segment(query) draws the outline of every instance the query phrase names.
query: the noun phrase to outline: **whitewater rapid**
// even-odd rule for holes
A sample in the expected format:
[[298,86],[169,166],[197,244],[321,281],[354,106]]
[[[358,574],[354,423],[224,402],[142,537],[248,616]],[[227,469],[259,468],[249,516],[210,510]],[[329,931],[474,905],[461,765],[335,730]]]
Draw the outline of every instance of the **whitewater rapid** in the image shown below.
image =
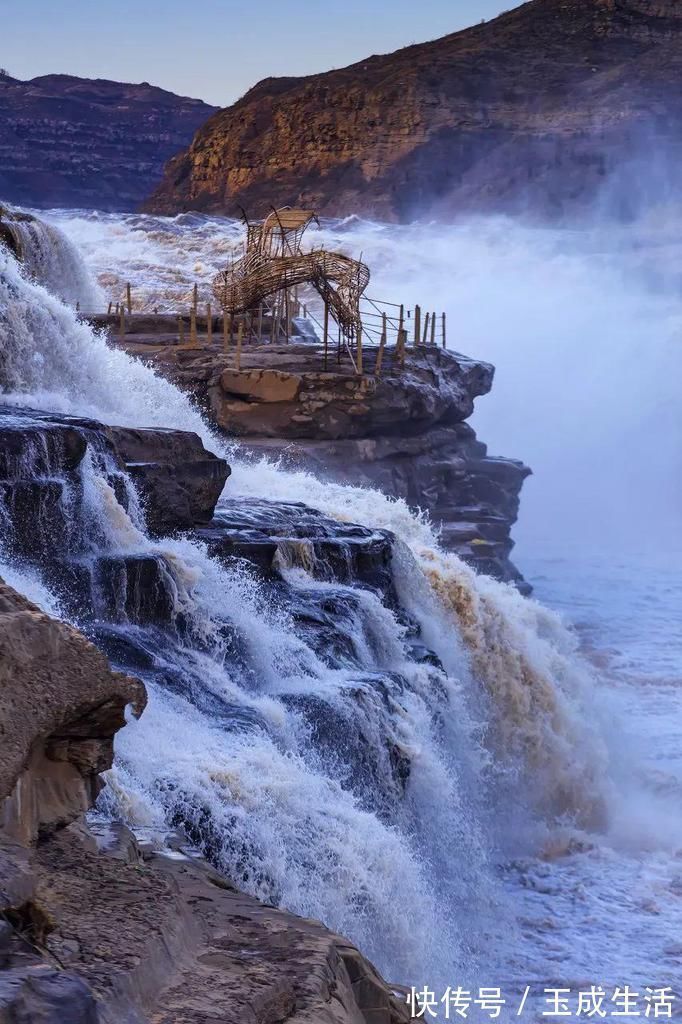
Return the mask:
[[[236,447],[215,437],[184,397],[141,365],[112,350],[53,295],[23,277],[7,257],[0,273],[0,342],[13,402],[140,426],[163,425],[197,431],[214,451],[225,451],[234,467],[229,490],[257,498],[301,500],[339,519],[392,530],[402,543],[395,569],[402,604],[416,619],[446,669],[446,702],[436,707],[429,679],[410,669],[410,698],[398,717],[399,742],[409,747],[418,765],[410,805],[389,824],[359,807],[346,790],[300,756],[306,741],[277,698],[291,663],[302,669],[297,686],[324,694],[334,683],[292,636],[285,615],[265,604],[250,580],[227,577],[195,543],[163,542],[183,594],[210,632],[210,609],[226,602],[248,632],[258,625],[251,648],[266,682],[265,693],[249,696],[270,724],[270,737],[234,739],[214,727],[202,713],[152,691],[149,710],[118,737],[119,763],[110,786],[116,808],[139,826],[163,826],[166,810],[155,783],[172,750],[175,771],[197,808],[221,791],[228,799],[211,807],[218,827],[230,831],[255,858],[246,885],[267,898],[273,891],[257,880],[275,878],[279,902],[347,932],[396,979],[440,985],[497,973],[501,985],[563,976],[598,981],[651,979],[657,956],[668,972],[660,984],[674,982],[668,957],[681,916],[665,904],[650,943],[609,945],[597,940],[597,930],[625,924],[616,901],[602,898],[647,864],[669,891],[679,838],[674,829],[653,829],[679,802],[679,790],[654,788],[641,763],[623,764],[620,720],[632,713],[611,679],[600,680],[580,649],[581,635],[566,629],[557,615],[494,581],[478,577],[454,556],[441,550],[430,524],[403,505],[367,489],[334,486],[268,465],[242,465]],[[175,220],[55,213],[50,217],[77,242],[112,299],[127,279],[149,307],[188,299],[194,279],[207,283],[239,232],[235,224],[186,215]],[[565,452],[550,443],[567,425],[559,415],[559,430],[536,430],[535,423],[558,403],[534,392],[546,321],[533,322],[533,303],[518,297],[518,315],[489,333],[490,304],[482,283],[458,312],[497,345],[503,369],[500,404],[489,398],[485,440],[505,439],[504,454],[524,456],[540,476],[530,520],[546,536],[562,532],[567,491],[555,467],[560,456],[563,482],[591,443],[586,432]],[[456,260],[437,229],[414,250],[399,229],[349,224],[329,229],[330,236],[371,250],[372,236],[386,288],[399,284],[408,303],[414,261],[429,253],[452,284]],[[680,311],[666,289],[639,299],[665,336],[642,364],[642,338],[637,339],[638,369],[619,374],[609,351],[610,380],[634,380],[622,398],[647,402],[680,321]],[[506,269],[513,284],[530,237],[496,221],[484,229],[463,228],[455,240],[463,253],[473,246],[481,277]],[[553,237],[539,235],[533,269],[555,254],[536,297],[546,314],[579,278],[587,291],[590,272],[573,265]],[[400,626],[371,601],[363,613],[373,655],[403,671]],[[607,487],[590,486],[606,447],[636,435],[618,424],[598,431],[601,454],[577,488],[591,495],[590,516],[603,524],[611,501]],[[116,521],[94,483],[110,542],[148,549],[142,524]],[[584,421],[594,412],[606,378],[602,370],[592,378],[588,353],[581,352]],[[630,466],[667,518],[671,510],[655,491],[662,460]],[[214,658],[200,657],[200,671],[210,688],[228,685]],[[455,297],[471,296],[476,262],[471,253]],[[505,385],[505,366],[521,363],[532,393],[520,393],[521,373]],[[566,359],[575,369],[575,335],[566,327]],[[576,900],[585,904],[581,930],[570,926]],[[610,254],[608,274],[589,292],[592,305],[614,271]],[[649,910],[627,905],[649,935]],[[605,322],[625,302],[607,295]],[[319,587],[298,567],[291,583]],[[633,327],[632,310],[626,301],[619,328]],[[494,354],[464,342],[458,346],[477,356]],[[589,946],[605,950],[602,962],[590,962]],[[564,402],[576,409],[574,382]],[[517,425],[535,400],[534,418]],[[42,583],[27,578],[35,600]],[[572,511],[586,503],[571,491]],[[566,260],[571,264],[566,279],[556,276]]]

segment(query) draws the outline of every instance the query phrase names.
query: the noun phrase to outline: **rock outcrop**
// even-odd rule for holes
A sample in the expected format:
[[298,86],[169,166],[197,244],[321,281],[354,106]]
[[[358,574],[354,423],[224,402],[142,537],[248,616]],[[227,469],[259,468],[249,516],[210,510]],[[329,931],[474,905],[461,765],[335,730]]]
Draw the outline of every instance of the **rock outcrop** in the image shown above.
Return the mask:
[[125,347],[151,361],[155,368],[193,396],[222,431],[241,440],[241,454],[282,458],[289,467],[310,469],[322,479],[377,488],[429,513],[440,530],[443,542],[479,570],[529,590],[509,558],[513,544],[510,533],[518,514],[520,489],[530,470],[519,461],[491,456],[465,421],[472,415],[475,398],[491,391],[494,369],[490,365],[433,346],[411,351],[403,371],[395,365],[392,349],[387,351],[380,378],[371,375],[375,351],[366,351],[366,377],[360,378],[331,358],[325,371],[320,351],[309,345],[245,347],[239,371],[231,357],[206,349],[193,350],[136,343],[131,335]]
[[3,742],[0,751],[0,822],[3,834],[26,844],[72,822],[93,804],[100,787],[99,774],[112,766],[114,734],[124,725],[124,708],[130,703],[141,713],[145,703],[144,687],[136,680],[112,671],[106,658],[71,627],[48,617],[34,605],[0,581],[0,730]]
[[189,209],[236,214],[244,207],[252,217],[268,213],[271,205],[303,205],[332,216],[359,213],[405,222],[423,214],[453,217],[460,211],[523,211],[551,217],[584,206],[607,181],[635,159],[646,177],[632,173],[613,197],[615,212],[630,213],[643,189],[660,196],[663,181],[650,160],[652,151],[672,169],[663,182],[680,198],[679,178],[673,169],[679,164],[682,109],[678,84],[682,66],[682,17],[677,0],[532,0],[490,22],[388,55],[372,56],[349,67],[302,78],[271,78],[261,81],[232,106],[213,115],[197,132],[189,148],[169,162],[164,180],[144,208],[167,214]]
[[23,82],[0,73],[0,193],[10,202],[38,207],[65,206],[131,211],[154,188],[161,176],[164,163],[189,142],[193,134],[215,109],[199,100],[184,98],[145,83],[136,85],[62,75],[48,75]]

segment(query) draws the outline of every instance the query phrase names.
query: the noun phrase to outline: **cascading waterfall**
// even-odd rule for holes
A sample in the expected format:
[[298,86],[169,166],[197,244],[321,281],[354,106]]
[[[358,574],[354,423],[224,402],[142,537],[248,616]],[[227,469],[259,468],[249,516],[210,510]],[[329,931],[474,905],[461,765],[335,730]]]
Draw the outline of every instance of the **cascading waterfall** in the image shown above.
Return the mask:
[[14,219],[7,226],[13,236],[21,258],[24,274],[29,278],[44,286],[49,292],[74,308],[78,303],[83,310],[96,310],[104,307],[104,294],[88,272],[74,244],[57,226],[36,218]]
[[[488,859],[504,844],[502,807],[514,793],[516,820],[571,818],[586,828],[602,821],[608,801],[604,750],[596,728],[588,729],[589,676],[572,639],[556,617],[502,585],[477,576],[453,555],[441,551],[431,526],[402,503],[364,489],[331,485],[266,464],[246,465],[232,449],[230,492],[258,499],[305,501],[338,522],[357,522],[396,534],[393,573],[402,613],[369,590],[318,578],[309,547],[284,545],[278,554],[286,595],[274,596],[249,571],[227,571],[194,539],[150,541],[129,480],[126,507],[119,502],[104,440],[97,438],[65,491],[63,514],[72,527],[71,552],[93,580],[93,610],[78,624],[145,679],[150,697],[147,713],[120,734],[108,800],[134,824],[162,829],[179,823],[241,886],[350,935],[388,975],[404,981],[451,981],[453,966],[475,972],[475,950],[505,913]],[[0,370],[8,402],[126,425],[160,425],[197,431],[215,452],[221,446],[185,397],[138,362],[111,348],[53,295],[23,275],[15,260],[0,249]],[[166,622],[152,626],[131,620],[122,586],[137,557],[154,559],[170,599]],[[331,598],[342,610],[340,652],[324,656],[297,625],[288,605]],[[423,642],[436,652],[440,665],[410,657],[405,616],[420,627]],[[115,563],[118,596],[96,595],[102,559]],[[331,728],[338,743],[324,742],[324,731]]]

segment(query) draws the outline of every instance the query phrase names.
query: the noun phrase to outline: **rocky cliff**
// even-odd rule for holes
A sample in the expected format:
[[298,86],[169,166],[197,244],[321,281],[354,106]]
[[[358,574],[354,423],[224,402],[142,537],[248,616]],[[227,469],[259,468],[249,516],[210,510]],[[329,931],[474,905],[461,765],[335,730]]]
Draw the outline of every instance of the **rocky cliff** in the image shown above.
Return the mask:
[[0,73],[0,191],[7,201],[30,206],[91,207],[110,210],[133,210],[160,180],[164,163],[188,143],[194,132],[215,109],[199,100],[184,98],[145,83],[137,85],[51,74],[23,82]]
[[[553,217],[586,204],[608,179],[614,181],[613,202],[619,215],[632,211],[639,190],[650,188],[659,195],[663,182],[652,166],[652,149],[670,168],[679,164],[682,105],[678,84],[682,66],[682,12],[676,0],[533,0],[489,23],[387,55],[373,56],[346,68],[304,78],[264,79],[232,106],[215,114],[196,134],[190,147],[169,163],[164,181],[145,206],[148,210],[169,213],[189,208],[235,214],[242,205],[253,217],[268,212],[271,203],[309,206],[329,215],[363,213],[389,220],[409,220],[423,214],[451,217],[463,210],[527,211]],[[679,178],[673,173],[662,180],[679,197]],[[647,171],[639,176],[630,164],[643,156]]]
[[[128,704],[138,716],[146,705],[145,687],[135,677],[112,670],[104,654],[75,629],[51,618],[0,580],[0,1021],[69,1024],[244,1024],[277,1024],[407,1024],[408,1008],[353,945],[319,923],[295,917],[244,894],[201,859],[180,830],[141,844],[125,826],[86,813],[103,786],[100,774],[112,765],[114,734],[123,727]],[[134,470],[148,521],[161,534],[192,527],[221,557],[264,567],[263,553],[270,547],[270,573],[278,544],[268,536],[268,526],[291,518],[291,527],[314,533],[329,555],[345,540],[325,535],[324,519],[311,510],[229,504],[211,519],[228,467],[205,450],[196,436],[182,432],[106,427],[90,421],[14,409],[0,412],[0,503],[8,550],[18,563],[36,563],[55,588],[68,581],[63,598],[102,648],[116,636],[118,661],[126,659],[121,623],[131,625],[133,637],[153,622],[163,634],[162,647],[173,647],[171,574],[158,571],[162,560],[118,553],[97,556],[84,577],[77,572],[84,555],[76,537],[86,526],[80,471],[86,452],[99,459],[106,451],[112,497],[127,501],[122,471]],[[389,579],[390,542],[358,527],[338,528],[355,543],[357,564],[337,556],[338,564],[371,582]],[[225,705],[221,720],[226,728],[234,706]]]
[[243,350],[240,369],[235,368],[233,357],[211,348],[197,349],[155,344],[151,333],[140,343],[130,334],[124,344],[130,353],[141,356],[196,400],[220,429],[241,440],[241,455],[282,459],[288,467],[309,469],[320,479],[376,488],[427,512],[441,530],[442,543],[480,571],[529,589],[509,558],[513,545],[511,530],[518,517],[520,488],[531,470],[515,459],[491,457],[466,420],[473,414],[474,399],[491,391],[494,370],[491,365],[435,347],[411,348],[404,370],[396,364],[394,350],[387,349],[380,377],[372,373],[377,350],[366,350],[366,377],[358,378],[347,363],[338,364],[334,356],[325,368],[321,351],[310,345],[250,345]]

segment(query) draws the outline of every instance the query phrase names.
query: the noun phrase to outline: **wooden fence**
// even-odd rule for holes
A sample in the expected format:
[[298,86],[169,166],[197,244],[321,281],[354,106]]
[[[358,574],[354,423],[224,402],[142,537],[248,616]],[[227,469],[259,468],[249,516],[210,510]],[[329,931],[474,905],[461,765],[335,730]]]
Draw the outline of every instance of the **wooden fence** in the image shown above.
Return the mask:
[[[309,302],[304,302],[298,289],[277,295],[247,313],[233,317],[224,311],[216,315],[210,302],[200,304],[198,284],[194,284],[189,312],[169,315],[175,320],[179,347],[196,349],[200,346],[198,321],[203,321],[203,344],[211,346],[219,342],[226,353],[232,352],[237,369],[241,367],[242,348],[246,344],[270,344],[289,343],[293,337],[314,338],[322,348],[324,369],[334,360],[340,364],[344,358],[349,358],[356,374],[362,376],[365,371],[365,356],[369,348],[376,353],[373,375],[380,376],[387,348],[393,348],[393,365],[402,368],[411,351],[426,347],[447,347],[446,312],[424,311],[422,307],[388,302],[362,295],[360,306],[360,329],[349,334],[334,319],[330,304],[316,296]],[[132,288],[128,282],[123,299],[109,303],[108,316],[116,318],[119,338],[123,339],[129,331],[134,306]],[[302,324],[309,324],[309,330],[302,330]]]

